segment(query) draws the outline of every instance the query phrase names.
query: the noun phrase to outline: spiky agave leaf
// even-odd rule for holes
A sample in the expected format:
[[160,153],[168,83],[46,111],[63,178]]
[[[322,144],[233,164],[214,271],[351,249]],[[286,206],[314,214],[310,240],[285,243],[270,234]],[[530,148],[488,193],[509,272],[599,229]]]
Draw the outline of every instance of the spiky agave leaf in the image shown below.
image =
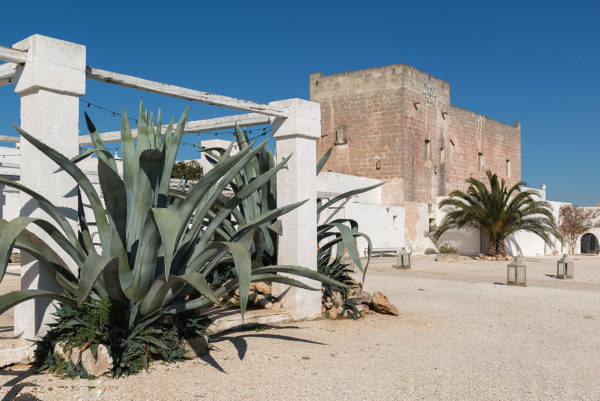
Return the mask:
[[[367,270],[370,263],[372,251],[372,244],[369,236],[358,231],[358,224],[353,219],[338,219],[333,221],[320,224],[317,229],[317,241],[319,248],[319,262],[323,259],[327,259],[328,263],[330,258],[325,258],[329,249],[334,246],[336,247],[336,257],[331,263],[335,265],[335,260],[340,259],[343,255],[347,251],[351,259],[359,268],[362,273],[362,279],[364,283]],[[367,192],[386,183],[382,182],[377,184],[348,191],[338,195],[323,204],[319,199],[317,209],[317,219],[320,219],[320,215],[322,211],[343,200],[355,195]],[[367,241],[367,263],[363,265],[359,255],[357,240],[360,236]],[[332,154],[333,146],[322,156],[317,165],[317,176],[322,170],[322,169]]]

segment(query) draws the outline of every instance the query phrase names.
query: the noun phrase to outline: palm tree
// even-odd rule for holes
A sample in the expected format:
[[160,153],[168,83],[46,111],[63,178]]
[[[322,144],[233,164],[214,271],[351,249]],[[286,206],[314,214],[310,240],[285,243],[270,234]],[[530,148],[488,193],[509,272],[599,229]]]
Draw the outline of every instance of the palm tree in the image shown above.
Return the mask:
[[518,231],[524,231],[533,233],[540,237],[551,246],[551,236],[560,237],[549,202],[537,200],[537,193],[532,190],[522,190],[521,186],[527,185],[521,181],[508,189],[504,179],[500,180],[497,175],[488,170],[486,174],[489,181],[489,188],[481,181],[471,177],[465,181],[470,185],[465,192],[457,190],[452,192],[449,198],[445,199],[439,203],[439,208],[450,206],[454,209],[446,215],[441,224],[434,234],[436,243],[445,232],[470,228],[475,228],[486,234],[489,241],[487,251],[488,255],[505,255],[504,240],[510,235]]

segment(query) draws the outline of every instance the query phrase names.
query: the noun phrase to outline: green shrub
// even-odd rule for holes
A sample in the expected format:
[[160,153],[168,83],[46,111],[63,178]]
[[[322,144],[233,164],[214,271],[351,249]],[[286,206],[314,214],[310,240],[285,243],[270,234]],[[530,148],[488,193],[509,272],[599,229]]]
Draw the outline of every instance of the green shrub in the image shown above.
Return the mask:
[[113,375],[117,376],[134,374],[148,367],[151,359],[173,362],[184,359],[186,352],[182,344],[183,339],[204,334],[211,322],[208,317],[176,316],[169,319],[150,319],[138,325],[132,330],[125,330],[122,326],[122,320],[127,311],[122,305],[112,304],[110,298],[106,297],[99,301],[88,299],[81,306],[74,308],[64,304],[60,305],[54,314],[56,322],[49,324],[49,329],[43,337],[36,341],[37,347],[34,353],[34,362],[39,370],[46,370],[67,376],[90,377],[81,364],[74,364],[56,352],[55,344],[60,343],[64,350],[89,348],[94,356],[97,352],[98,344],[106,345],[114,359]]
[[444,242],[438,249],[438,252],[442,254],[457,254],[458,252],[457,248],[455,246],[448,242]]
[[195,181],[199,180],[203,175],[203,169],[201,165],[195,160],[191,160],[187,161],[181,161],[175,162],[173,169],[172,178],[188,180]]
[[349,296],[351,287],[355,285],[355,281],[351,276],[352,270],[348,268],[348,264],[342,262],[341,258],[331,259],[331,251],[327,252],[320,252],[318,255],[318,272],[345,285],[344,287],[336,285],[324,284],[322,291],[322,303],[325,304],[328,299],[335,298],[336,293],[340,293],[342,297],[342,309],[341,316],[347,311],[347,315],[353,319],[357,319],[363,316],[358,308],[361,298]]

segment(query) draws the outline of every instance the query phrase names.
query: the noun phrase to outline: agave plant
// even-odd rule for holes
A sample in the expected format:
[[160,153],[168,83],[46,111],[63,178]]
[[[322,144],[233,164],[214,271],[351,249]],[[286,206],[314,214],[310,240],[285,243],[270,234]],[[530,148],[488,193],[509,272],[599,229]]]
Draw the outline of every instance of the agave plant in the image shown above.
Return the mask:
[[[343,303],[343,312],[347,310],[352,318],[360,317],[361,313],[356,306],[359,299],[349,297],[349,292],[347,287],[353,284],[348,264],[343,262],[343,257],[346,252],[362,273],[363,284],[372,255],[372,244],[369,236],[358,231],[358,223],[352,219],[336,219],[317,226],[318,255],[318,272],[338,282],[346,285],[346,288],[337,284],[323,283],[323,300],[330,298],[335,290],[341,292]],[[317,219],[320,219],[322,212],[331,206],[354,195],[366,192],[384,184],[380,183],[374,185],[349,191],[341,194],[324,203],[318,199]],[[367,241],[367,262],[363,265],[358,252],[357,240],[360,236]],[[318,175],[330,157],[333,147],[331,147],[318,162],[316,171]]]
[[[370,238],[365,234],[358,231],[358,225],[356,221],[352,219],[335,219],[318,226],[317,238],[319,253],[319,261],[324,264],[326,260],[330,260],[333,254],[332,249],[335,249],[335,256],[332,263],[339,262],[342,258],[346,251],[350,258],[363,274],[363,282],[364,280],[371,257],[372,249],[372,244]],[[374,185],[345,192],[331,199],[324,203],[318,199],[317,212],[317,219],[319,220],[323,211],[341,201],[358,194],[366,192],[384,184],[385,183],[379,183]],[[363,265],[358,252],[357,240],[360,236],[367,241],[367,263]],[[334,147],[331,147],[318,162],[316,171],[318,175],[329,158]],[[329,258],[322,257],[327,254]]]
[[[265,181],[262,186],[243,199],[236,209],[232,210],[232,216],[237,223],[242,224],[255,220],[258,216],[265,215],[276,209],[276,198],[277,184],[276,177],[272,176],[270,180]],[[275,218],[266,220],[257,226],[253,234],[252,242],[254,253],[254,264],[265,265],[276,263],[277,257],[277,237],[282,232],[281,222]],[[255,149],[254,157],[242,168],[230,184],[230,190],[236,195],[245,190],[247,186],[259,177],[275,167],[275,160],[269,147],[264,146],[259,149]],[[236,143],[231,145],[242,151],[248,151],[252,149],[252,144],[248,138],[247,133],[236,126],[234,134]],[[200,148],[211,163],[216,164],[220,161],[226,153],[226,149],[218,148]],[[223,238],[228,240],[236,234],[235,228],[231,226],[224,226],[220,234]],[[218,200],[220,204],[224,203],[228,197],[222,195]]]
[[[343,263],[343,256],[347,252],[351,259],[363,274],[363,282],[370,260],[372,247],[370,238],[365,234],[358,231],[358,224],[353,219],[337,219],[317,226],[317,240],[318,248],[317,271],[336,282],[323,283],[324,299],[328,297],[334,290],[341,291],[345,301],[344,308],[356,312],[353,316],[360,315],[352,300],[348,298],[347,286],[351,285],[353,281],[349,274],[348,264]],[[236,221],[243,222],[257,214],[264,214],[276,207],[276,180],[273,178],[250,197],[246,198],[239,206],[234,215]],[[265,222],[255,232],[253,241],[256,245],[255,262],[260,264],[262,262],[272,263],[276,260],[277,250],[276,235],[280,229],[279,222],[274,220]],[[268,148],[264,148],[255,155],[254,160],[248,163],[231,184],[231,189],[236,195],[257,177],[274,167],[275,163],[273,155]],[[324,204],[318,199],[317,222],[321,213],[329,207],[351,196],[366,192],[383,184],[382,183],[346,192],[335,197]],[[236,146],[243,152],[252,147],[246,132],[237,127],[235,131]],[[214,165],[220,162],[226,150],[222,148],[202,148],[201,150]],[[360,236],[367,241],[367,262],[363,265],[358,252],[357,240]],[[317,176],[329,158],[334,148],[330,148],[317,164],[316,170]],[[222,235],[229,239],[236,231],[225,229]],[[225,201],[224,195],[220,200]],[[264,247],[259,244],[265,243]]]
[[[4,275],[13,247],[27,252],[51,267],[64,291],[60,293],[33,289],[16,291],[0,296],[0,313],[23,301],[39,297],[51,298],[71,307],[78,307],[88,300],[100,300],[108,297],[112,304],[124,305],[126,310],[122,325],[132,330],[141,322],[161,316],[197,311],[219,303],[219,299],[239,288],[241,314],[246,310],[250,283],[254,281],[278,282],[308,289],[314,289],[291,277],[277,274],[286,273],[334,284],[332,280],[309,269],[297,266],[261,265],[253,261],[253,255],[270,246],[264,234],[264,223],[273,224],[278,217],[300,206],[303,202],[277,208],[244,209],[244,220],[238,211],[241,205],[270,183],[289,158],[256,172],[231,198],[223,198],[222,191],[229,186],[235,186],[239,176],[247,173],[249,164],[263,151],[266,141],[233,154],[231,146],[223,152],[215,166],[186,191],[170,189],[173,168],[188,113],[187,108],[175,128],[172,120],[163,133],[159,111],[156,123],[140,105],[137,145],[133,138],[125,109],[122,116],[121,131],[123,174],[119,175],[115,159],[107,150],[89,117],[85,116],[94,147],[70,160],[15,125],[21,136],[51,159],[77,182],[80,192],[77,230],[73,229],[62,212],[43,196],[18,183],[2,177],[0,182],[30,194],[53,221],[20,216],[12,221],[0,220],[0,252],[3,262],[0,266],[0,279]],[[88,178],[76,163],[93,154],[97,154],[99,183],[104,202]],[[31,224],[38,225],[68,256],[70,260],[64,260],[55,253],[51,246],[26,228]],[[231,279],[216,286],[209,284],[207,277],[223,265],[232,272]],[[83,196],[87,201],[94,217],[99,244],[95,246],[84,209]],[[218,212],[213,205],[221,200]]]

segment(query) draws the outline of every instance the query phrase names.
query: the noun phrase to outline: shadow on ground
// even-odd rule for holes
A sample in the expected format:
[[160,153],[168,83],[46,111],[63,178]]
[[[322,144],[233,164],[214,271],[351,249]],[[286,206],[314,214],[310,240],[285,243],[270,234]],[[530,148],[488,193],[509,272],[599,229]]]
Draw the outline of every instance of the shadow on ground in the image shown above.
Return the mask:
[[[275,340],[279,340],[312,344],[317,345],[327,345],[327,344],[298,337],[285,335],[281,335],[273,333],[262,333],[267,329],[275,330],[288,329],[295,329],[302,330],[302,328],[295,326],[280,326],[262,325],[251,331],[229,331],[221,333],[211,337],[211,343],[213,346],[213,351],[219,351],[218,344],[227,341],[231,343],[236,349],[239,359],[243,360],[248,349],[247,338],[257,338]],[[201,357],[202,360],[222,372],[227,373],[210,354]]]
[[27,369],[11,370],[5,370],[7,369],[0,370],[0,376],[15,376],[3,384],[2,385],[3,390],[4,388],[9,387],[8,391],[0,401],[19,400],[23,401],[28,400],[41,400],[32,394],[28,393],[19,394],[27,387],[37,387],[37,385],[25,380],[37,374],[36,370],[32,367]]

